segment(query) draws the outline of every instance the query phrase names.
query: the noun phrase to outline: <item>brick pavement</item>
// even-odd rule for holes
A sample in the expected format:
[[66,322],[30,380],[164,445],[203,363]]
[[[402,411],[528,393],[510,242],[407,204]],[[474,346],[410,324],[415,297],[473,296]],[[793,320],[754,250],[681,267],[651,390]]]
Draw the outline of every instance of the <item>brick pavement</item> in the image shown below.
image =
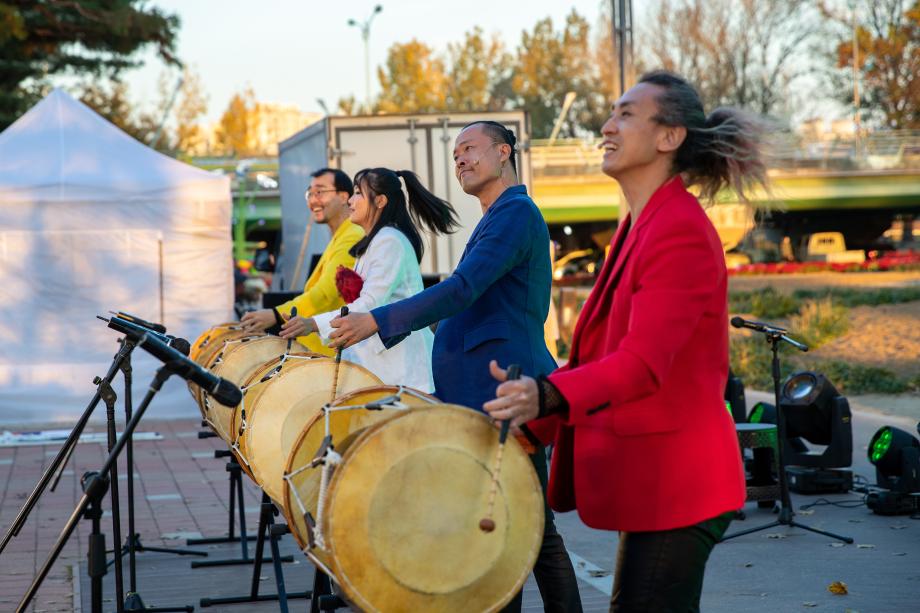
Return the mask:
[[[145,420],[138,431],[161,433],[162,440],[137,442],[134,446],[135,473],[136,529],[146,547],[185,547],[186,536],[220,536],[226,534],[229,498],[226,460],[214,459],[213,452],[226,446],[217,438],[199,439],[197,420]],[[0,556],[0,611],[13,610],[45,559],[82,492],[78,481],[84,471],[100,467],[106,455],[102,444],[79,444],[56,492],[44,493],[20,533]],[[252,567],[189,570],[189,557],[147,552],[138,555],[138,588],[147,605],[193,604],[198,611],[198,597],[221,596],[248,592]],[[85,559],[89,522],[81,521],[35,598],[30,611],[72,611],[82,600],[83,610],[89,610],[89,580],[86,576]],[[0,448],[0,527],[4,533],[61,445]],[[310,586],[305,577],[312,577],[312,566],[298,553],[291,537],[282,540],[284,553],[294,554],[297,564],[284,566],[288,590],[300,590]],[[247,530],[255,531],[261,492],[249,479],[244,478]],[[119,489],[122,519],[122,539],[127,535],[127,511],[126,464],[123,456],[119,463]],[[606,611],[607,596],[582,583],[582,595],[587,611]],[[211,560],[239,556],[239,544],[188,548],[208,551]],[[540,597],[532,576],[525,588],[524,611],[533,612],[542,610]],[[276,602],[257,605],[213,607],[207,611],[277,611]],[[114,571],[105,576],[106,611],[113,609]],[[274,591],[273,571],[267,566],[261,571],[263,591]],[[108,548],[113,546],[108,500],[103,525]],[[103,424],[91,423],[86,432],[104,432]],[[128,583],[125,559],[125,590]],[[303,606],[291,604],[295,610]]]

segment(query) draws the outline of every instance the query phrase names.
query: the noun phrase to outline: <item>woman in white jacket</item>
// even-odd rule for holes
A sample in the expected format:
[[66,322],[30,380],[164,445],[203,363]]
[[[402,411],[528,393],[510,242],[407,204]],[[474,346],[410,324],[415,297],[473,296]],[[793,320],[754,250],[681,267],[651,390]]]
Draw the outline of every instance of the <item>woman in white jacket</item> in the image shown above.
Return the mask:
[[[349,202],[350,220],[365,229],[365,237],[352,248],[351,254],[356,257],[355,271],[363,281],[359,296],[347,305],[351,312],[364,312],[411,296],[423,290],[419,264],[424,248],[418,227],[423,226],[435,233],[451,233],[457,226],[456,213],[451,205],[428,191],[411,171],[394,171],[383,167],[361,170],[355,177],[355,191]],[[386,384],[405,385],[426,392],[434,391],[431,364],[433,335],[428,328],[423,328],[388,350],[377,335],[344,350],[342,358],[368,368]],[[289,319],[281,328],[282,338],[294,338],[316,331],[326,341],[332,329],[329,322],[340,314],[336,311],[317,315],[311,318],[296,317]],[[406,184],[404,194],[400,179]]]

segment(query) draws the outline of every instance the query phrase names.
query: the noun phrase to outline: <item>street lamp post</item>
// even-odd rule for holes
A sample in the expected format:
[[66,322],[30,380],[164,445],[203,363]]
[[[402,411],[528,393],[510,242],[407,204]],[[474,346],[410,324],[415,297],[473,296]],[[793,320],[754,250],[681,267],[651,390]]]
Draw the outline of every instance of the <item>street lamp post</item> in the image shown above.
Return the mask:
[[347,23],[360,29],[365,49],[365,85],[366,91],[365,100],[366,112],[370,112],[371,105],[370,86],[370,69],[369,42],[370,26],[375,16],[383,10],[382,5],[378,4],[374,8],[369,17],[362,23],[360,23],[354,19],[349,19]]

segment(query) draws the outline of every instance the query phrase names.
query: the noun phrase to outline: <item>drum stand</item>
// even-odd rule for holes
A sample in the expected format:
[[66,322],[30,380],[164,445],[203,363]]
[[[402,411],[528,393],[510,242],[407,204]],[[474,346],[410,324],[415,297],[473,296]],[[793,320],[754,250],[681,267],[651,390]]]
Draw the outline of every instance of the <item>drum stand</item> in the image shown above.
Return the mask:
[[808,347],[786,336],[785,329],[766,326],[763,332],[771,346],[772,356],[772,376],[774,388],[774,398],[776,407],[778,478],[780,489],[780,500],[779,515],[777,520],[764,525],[739,531],[722,537],[721,541],[763,530],[780,526],[797,527],[818,534],[842,541],[849,544],[854,542],[852,538],[814,528],[798,522],[794,519],[794,514],[789,491],[784,456],[784,450],[786,435],[784,412],[781,407],[781,373],[777,347],[782,340],[802,351],[807,351]]
[[314,577],[310,609],[310,613],[318,613],[321,611],[335,611],[340,608],[348,606],[346,602],[332,592],[330,579],[325,573],[318,568],[316,568]]
[[[291,556],[281,557],[279,547],[280,536],[289,532],[287,525],[283,524],[275,524],[274,519],[278,512],[269,498],[267,494],[263,493],[260,512],[257,543],[252,576],[251,589],[249,595],[214,598],[202,598],[199,603],[202,608],[218,605],[236,604],[271,601],[278,600],[281,613],[288,613],[287,600],[293,598],[312,598],[312,592],[308,591],[287,594],[285,588],[282,561],[293,561]],[[270,560],[273,565],[277,592],[273,594],[259,594],[261,571],[266,534],[268,538],[272,556]]]
[[[117,590],[116,598],[119,613],[144,611],[150,613],[163,613],[183,611],[190,612],[195,609],[188,605],[176,608],[147,607],[137,591],[136,554],[146,551],[183,555],[208,556],[207,552],[155,547],[147,547],[141,542],[139,533],[135,532],[133,436],[127,439],[126,450],[128,521],[128,535],[123,546],[115,551],[115,558],[108,565],[116,564],[116,586],[121,575],[122,557],[127,553],[129,560],[129,592],[125,599],[121,590]],[[129,354],[120,364],[124,379],[125,390],[124,400],[126,423],[132,419],[132,368]],[[112,474],[113,520],[120,526],[117,513],[118,506],[117,477]],[[109,387],[112,400],[112,407],[104,394],[103,399],[106,403],[108,412],[113,412],[114,394]],[[110,422],[110,452],[114,434],[114,418]],[[120,528],[114,532],[114,543],[120,542]],[[119,342],[126,343],[132,342],[126,337]]]
[[[92,531],[89,537],[88,558],[88,573],[91,578],[91,613],[102,613],[102,577],[106,574],[105,553],[105,536],[100,532],[101,501],[108,489],[108,477],[116,464],[121,451],[131,438],[138,424],[154,396],[172,373],[171,369],[181,365],[168,363],[158,370],[141,405],[126,425],[124,433],[118,438],[99,471],[86,473],[81,480],[84,492],[66,523],[47,558],[17,607],[17,613],[24,613],[76,528],[77,523],[83,518],[92,520]],[[101,392],[96,396],[67,441],[74,445],[93,407],[98,402]],[[109,383],[115,375],[121,358],[135,346],[129,341],[124,344],[107,376]],[[43,487],[54,466],[46,472],[39,485]],[[62,458],[64,454],[59,452],[58,457]]]
[[[186,544],[220,543],[241,542],[241,557],[228,559],[201,561],[195,561],[191,563],[191,568],[202,568],[223,566],[246,565],[256,563],[256,559],[250,557],[248,549],[248,541],[256,540],[260,543],[264,543],[263,531],[264,523],[260,513],[259,530],[258,536],[248,535],[246,530],[244,496],[241,465],[233,458],[231,451],[227,450],[215,450],[215,458],[231,456],[231,461],[226,464],[226,469],[230,474],[229,536],[188,540]],[[262,544],[257,544],[257,555],[258,563],[273,563],[273,558],[262,557]],[[235,503],[239,519],[240,531],[240,537],[234,537],[234,513]],[[293,556],[282,556],[279,562],[293,562]],[[263,508],[265,502],[263,498]]]
[[[247,541],[257,540],[255,535],[247,535],[245,520],[245,504],[243,495],[242,472],[241,466],[235,459],[230,450],[214,450],[214,458],[219,459],[229,457],[230,461],[226,465],[226,469],[229,474],[229,485],[228,536],[222,537],[187,539],[185,545],[236,543],[241,543],[242,563],[249,563]],[[235,516],[238,510],[240,536],[235,536]],[[208,438],[200,435],[204,434],[214,434],[211,432],[199,432],[199,438]],[[201,563],[193,563],[193,567],[199,567]],[[204,563],[204,567],[210,564]]]

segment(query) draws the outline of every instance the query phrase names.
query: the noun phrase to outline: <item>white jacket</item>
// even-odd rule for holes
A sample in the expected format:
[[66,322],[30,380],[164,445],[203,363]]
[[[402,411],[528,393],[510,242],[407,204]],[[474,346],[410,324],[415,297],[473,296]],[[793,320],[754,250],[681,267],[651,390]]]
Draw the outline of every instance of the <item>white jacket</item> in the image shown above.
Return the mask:
[[[406,236],[395,228],[387,226],[381,229],[374,237],[364,254],[356,260],[355,271],[364,280],[360,296],[348,305],[349,311],[367,313],[375,308],[410,297],[423,290],[420,268],[413,248]],[[407,338],[390,349],[386,349],[377,334],[343,351],[342,358],[365,367],[387,384],[404,385],[429,393],[434,391],[431,361],[433,338],[431,330],[427,328],[414,332]],[[319,335],[327,344],[332,329],[330,322],[339,315],[339,310],[313,316]]]

